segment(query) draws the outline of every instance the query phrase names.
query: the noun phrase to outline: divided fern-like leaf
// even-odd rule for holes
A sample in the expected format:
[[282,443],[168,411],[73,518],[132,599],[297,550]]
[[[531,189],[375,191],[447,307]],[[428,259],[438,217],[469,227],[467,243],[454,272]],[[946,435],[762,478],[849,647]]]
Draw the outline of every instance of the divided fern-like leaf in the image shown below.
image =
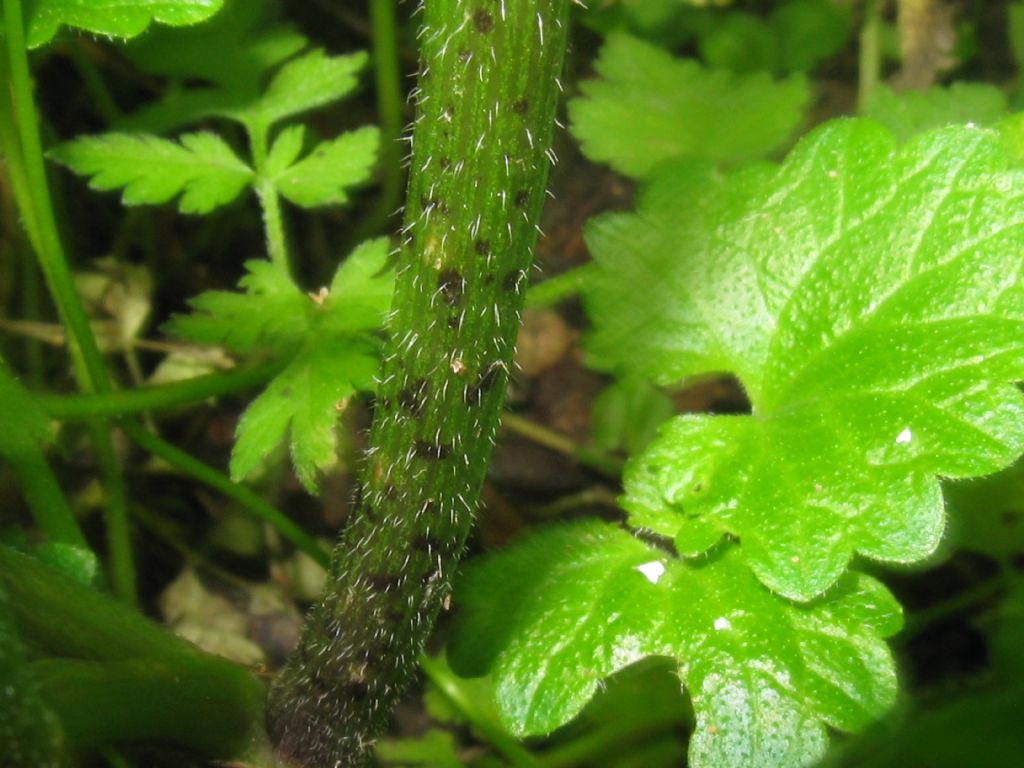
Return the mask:
[[967,128],[939,130],[899,148],[884,128],[867,121],[844,121],[825,126],[808,136],[779,168],[754,168],[727,178],[695,167],[658,179],[640,198],[637,214],[613,215],[592,222],[587,239],[599,265],[585,297],[595,328],[588,345],[595,365],[671,383],[704,372],[733,372],[753,403],[753,415],[734,417],[685,416],[667,423],[660,438],[627,467],[625,504],[634,525],[676,538],[682,552],[696,555],[727,532],[740,538],[744,555],[767,586],[795,599],[811,599],[836,582],[854,552],[885,561],[916,561],[933,551],[943,530],[943,503],[937,478],[985,475],[1010,464],[1024,449],[1024,399],[1013,382],[1024,378],[1024,295],[1019,274],[1024,263],[1024,176],[1011,170],[995,135]]
[[81,175],[91,176],[90,187],[99,190],[123,189],[122,201],[126,205],[163,203],[181,194],[179,209],[185,213],[204,214],[232,201],[250,184],[254,173],[219,136],[208,131],[182,135],[177,142],[146,134],[128,134],[116,133],[81,137],[56,147],[48,156]]
[[250,125],[257,125],[264,129],[268,128],[278,121],[301,114],[340,99],[352,91],[358,83],[357,75],[365,66],[368,59],[366,52],[337,56],[327,56],[321,49],[315,49],[286,63],[277,71],[264,92],[255,102],[240,109],[227,109],[223,114]]
[[268,156],[268,172],[280,194],[293,203],[303,207],[313,207],[332,204],[342,204],[348,201],[347,190],[369,180],[376,159],[379,143],[379,130],[373,125],[342,134],[334,139],[320,143],[303,159],[295,162],[301,149],[304,131],[300,126],[283,130]]
[[689,691],[697,719],[690,746],[690,765],[769,768],[807,765],[823,754],[827,743],[826,726],[855,731],[885,710],[895,698],[896,676],[892,657],[883,639],[901,628],[900,607],[880,583],[862,574],[847,573],[828,595],[806,606],[777,598],[756,580],[735,548],[726,548],[700,563],[683,561],[607,523],[590,520],[544,529],[511,549],[469,565],[458,590],[458,620],[448,651],[453,668],[463,674],[493,674],[500,716],[516,735],[546,734],[578,714],[605,677],[647,656],[665,656],[675,661],[681,681]]
[[809,93],[806,80],[799,74],[777,82],[766,74],[736,75],[724,70],[707,70],[695,61],[674,59],[668,52],[622,33],[609,36],[595,65],[601,79],[582,82],[583,97],[570,101],[571,130],[590,159],[607,163],[625,175],[646,179],[660,163],[685,157],[703,157],[718,161],[736,162],[760,157],[781,145],[791,134],[802,117]]
[[362,244],[340,265],[329,288],[311,296],[303,293],[277,264],[260,260],[247,263],[248,274],[240,281],[245,293],[216,291],[202,294],[192,301],[195,313],[173,319],[168,330],[192,341],[221,344],[236,353],[250,353],[263,349],[288,357],[288,364],[250,405],[241,418],[231,462],[231,475],[237,480],[247,477],[287,435],[295,468],[302,483],[315,493],[317,473],[334,462],[336,443],[334,431],[338,416],[353,393],[373,390],[379,363],[379,332],[390,305],[393,275],[387,268],[388,240],[378,239]]

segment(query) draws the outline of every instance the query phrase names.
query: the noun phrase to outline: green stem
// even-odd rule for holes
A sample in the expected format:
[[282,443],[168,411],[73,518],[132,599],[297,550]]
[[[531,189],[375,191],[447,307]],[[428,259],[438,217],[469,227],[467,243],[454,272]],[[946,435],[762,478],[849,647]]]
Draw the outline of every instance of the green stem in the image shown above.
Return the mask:
[[542,768],[570,768],[590,766],[599,761],[605,763],[617,754],[634,757],[644,749],[654,746],[657,740],[671,736],[682,729],[684,725],[675,714],[667,715],[660,713],[652,713],[651,719],[640,721],[629,719],[619,724],[610,725],[591,732],[564,745],[550,749],[538,757]]
[[884,0],[866,0],[863,25],[860,34],[858,95],[858,112],[864,112],[880,80],[881,64],[881,11]]
[[110,744],[157,742],[195,751],[209,757],[232,757],[246,750],[262,720],[262,685],[241,667],[198,652],[172,660],[134,659],[115,661],[96,661],[72,659],[49,659],[34,662],[28,666],[44,700],[59,717],[68,748],[75,750],[90,750]]
[[255,121],[250,121],[245,124],[249,134],[252,154],[257,179],[255,188],[262,210],[268,253],[271,261],[279,266],[287,275],[291,274],[289,257],[280,200],[275,184],[266,176],[268,151],[268,142],[267,127]]
[[371,0],[370,5],[373,61],[381,141],[380,161],[382,170],[382,189],[380,206],[390,216],[400,203],[402,176],[400,144],[402,129],[402,93],[398,51],[398,39],[395,0]]
[[33,678],[42,686],[44,700],[61,715],[66,732],[78,745],[91,745],[110,740],[165,739],[215,755],[236,754],[259,739],[264,691],[261,682],[240,665],[202,651],[122,603],[84,585],[72,581],[28,555],[0,546],[0,591],[6,592],[15,625],[22,637],[47,654],[77,658],[32,663]]
[[396,0],[370,0],[371,34],[373,65],[380,132],[380,153],[381,189],[377,202],[358,227],[352,238],[355,243],[378,233],[396,213],[401,203],[403,172],[401,160],[402,108],[403,103],[396,14]]
[[195,647],[141,616],[136,610],[87,586],[76,583],[30,556],[0,545],[0,588],[7,592],[15,619],[23,637],[48,654],[107,661],[141,658],[167,659],[199,652]]
[[907,643],[922,631],[938,622],[971,608],[1005,590],[1010,579],[1015,578],[1015,574],[1007,569],[1003,569],[996,575],[921,611],[908,616],[904,628],[893,640],[893,644],[901,646]]
[[607,455],[598,450],[579,446],[571,439],[551,429],[509,412],[504,412],[501,418],[501,424],[504,429],[529,439],[553,451],[564,454],[612,479],[617,480],[622,476],[623,462]]
[[416,661],[450,589],[450,581],[469,533],[501,411],[548,172],[551,137],[559,95],[557,80],[565,51],[568,0],[531,0],[485,5],[475,0],[425,0],[414,148],[389,340],[357,509],[335,552],[326,595],[309,614],[298,652],[274,684],[268,707],[268,725],[279,755],[307,768],[365,764],[396,700],[415,677]]
[[541,768],[541,762],[481,710],[464,688],[459,680],[446,665],[424,654],[420,658],[420,667],[431,681],[448,701],[472,726],[481,736],[504,756],[514,768]]
[[42,450],[25,450],[17,456],[10,455],[5,457],[16,477],[38,527],[50,541],[68,544],[86,549],[90,548]]
[[123,115],[118,108],[106,83],[94,64],[81,40],[74,39],[69,42],[67,48],[68,54],[82,80],[89,95],[89,99],[96,112],[106,125],[114,125]]
[[99,417],[119,417],[183,406],[249,389],[263,384],[280,371],[283,365],[281,361],[271,361],[250,366],[203,375],[167,384],[147,386],[126,390],[117,390],[103,394],[71,395],[37,394],[36,400],[48,415],[58,420],[71,421]]
[[579,293],[582,289],[593,267],[592,263],[587,263],[568,270],[529,288],[526,297],[526,306],[540,308],[551,307]]
[[217,490],[244,507],[325,568],[329,565],[330,555],[324,548],[285,515],[265,501],[258,495],[245,486],[233,482],[220,472],[156,436],[132,420],[124,420],[121,425],[128,436],[141,447],[184,473]]
[[[1,128],[6,152],[13,149],[17,157],[7,157],[8,164],[15,167],[13,188],[46,281],[64,323],[70,332],[70,347],[79,387],[87,393],[111,391],[109,378],[71,274],[57,228],[44,165],[25,42],[21,0],[3,0],[6,55],[14,126]],[[89,425],[106,498],[105,506],[111,581],[116,594],[128,603],[134,603],[136,596],[135,572],[128,529],[125,494],[109,426],[99,422]],[[0,110],[0,123],[12,116],[5,105]],[[16,147],[13,141],[12,132],[17,135]]]

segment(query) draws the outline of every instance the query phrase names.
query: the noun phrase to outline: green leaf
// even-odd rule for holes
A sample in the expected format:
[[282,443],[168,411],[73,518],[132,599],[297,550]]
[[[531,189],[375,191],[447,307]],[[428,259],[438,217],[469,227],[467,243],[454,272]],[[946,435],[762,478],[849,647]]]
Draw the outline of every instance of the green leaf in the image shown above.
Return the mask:
[[592,411],[592,432],[594,441],[603,451],[623,451],[630,455],[638,453],[655,438],[659,426],[676,411],[670,397],[642,379],[618,379],[600,393],[594,403]]
[[273,448],[284,440],[287,431],[289,435],[292,459],[299,479],[311,493],[316,491],[317,472],[334,464],[336,444],[335,429],[338,414],[346,408],[347,399],[357,391],[373,390],[379,362],[377,346],[367,339],[343,338],[333,343],[323,343],[320,339],[308,342],[289,364],[248,407],[239,422],[230,467],[232,479],[239,481],[256,470]]
[[307,327],[306,312],[312,301],[299,289],[279,266],[271,262],[253,260],[245,263],[247,273],[239,282],[245,292],[208,291],[191,300],[192,314],[175,316],[165,328],[168,332],[199,343],[219,344],[236,353],[249,353],[262,349],[278,352],[294,351],[296,344],[302,341]]
[[25,13],[27,21],[27,44],[32,49],[50,41],[61,26],[73,27],[93,34],[129,38],[141,34],[153,21],[173,26],[196,24],[214,15],[222,7],[224,0],[87,0],[25,0]]
[[[156,28],[124,46],[125,55],[145,73],[177,80],[160,99],[142,106],[134,112],[119,119],[116,124],[119,129],[162,133],[202,118],[241,108],[258,100],[268,72],[308,46],[308,39],[283,21],[280,6],[268,0],[227,0],[224,10],[209,22],[195,27],[171,29]],[[202,82],[209,85],[180,87],[180,82]]]
[[125,56],[144,72],[156,76],[208,81],[235,95],[254,97],[258,95],[264,74],[307,46],[308,40],[290,25],[281,21],[280,6],[267,0],[225,0],[223,10],[205,24],[181,29],[153,28],[148,33],[129,42],[123,48]]
[[247,262],[247,275],[240,281],[245,293],[217,291],[202,294],[191,302],[195,313],[174,318],[167,330],[192,341],[221,344],[233,351],[247,354],[264,348],[292,359],[249,406],[239,422],[231,464],[231,476],[237,481],[254,472],[277,445],[288,439],[297,475],[310,492],[315,492],[317,473],[334,463],[336,445],[335,426],[349,396],[374,389],[379,360],[379,341],[375,334],[383,326],[391,301],[393,274],[387,267],[388,241],[382,238],[363,243],[338,267],[330,287],[317,294],[305,295],[278,265],[264,261]]
[[760,166],[726,177],[692,166],[659,178],[639,199],[638,213],[603,216],[590,225],[586,237],[598,264],[584,298],[595,327],[587,345],[596,366],[669,383],[707,372],[734,372],[747,391],[754,413],[735,417],[684,416],[667,423],[660,438],[626,468],[624,502],[633,524],[676,539],[682,551],[695,555],[727,532],[741,539],[744,556],[767,586],[797,600],[817,596],[837,580],[854,552],[891,563],[919,560],[935,550],[945,519],[937,476],[960,478],[988,474],[1008,465],[1024,450],[1024,398],[1012,382],[1024,379],[1024,295],[1019,276],[1024,255],[1024,176],[1008,170],[998,138],[982,130],[952,127],[898,147],[888,132],[870,121],[839,121],[811,133],[779,168]]
[[115,133],[81,137],[50,150],[49,157],[79,174],[91,177],[90,186],[98,190],[124,189],[122,200],[125,205],[164,203],[180,194],[179,209],[185,213],[204,214],[233,201],[252,180],[252,171],[219,136],[207,131],[182,135],[177,142],[151,135]]
[[777,72],[807,71],[840,51],[848,39],[852,28],[852,16],[848,8],[831,0],[792,0],[783,4],[771,13],[770,24],[777,41]]
[[642,178],[650,176],[654,168],[665,161],[686,157],[701,157],[721,162],[737,162],[762,156],[783,144],[800,122],[809,95],[806,80],[798,75],[776,82],[764,74],[740,76],[723,71],[703,69],[697,62],[674,59],[667,52],[626,35],[614,34],[607,39],[595,67],[602,79],[585,82],[580,86],[585,97],[572,100],[569,105],[572,130],[589,159],[608,163],[616,170],[627,175]]
[[512,548],[468,565],[459,590],[460,609],[448,656],[455,670],[464,674],[493,674],[500,716],[512,732],[521,736],[548,733],[577,715],[605,677],[650,655],[674,659],[679,676],[690,695],[697,721],[690,745],[690,765],[770,768],[807,765],[824,753],[827,740],[825,725],[853,732],[890,707],[897,689],[893,658],[882,639],[901,628],[900,608],[882,585],[863,575],[849,572],[828,596],[809,605],[796,605],[774,595],[758,583],[732,547],[697,565],[690,565],[604,522],[587,520],[540,531]]
[[18,631],[7,593],[0,589],[0,706],[0,742],[3,746],[3,765],[7,768],[59,768],[67,764],[66,745],[60,721],[44,699],[28,659],[28,655]]
[[280,68],[259,100],[244,109],[228,110],[226,114],[242,121],[266,128],[283,119],[301,114],[342,98],[353,90],[358,82],[357,76],[366,64],[368,58],[365,51],[341,56],[329,57],[321,50],[317,49],[290,61]]
[[59,572],[69,579],[85,586],[97,586],[97,582],[102,578],[99,560],[92,551],[84,547],[62,542],[49,541],[41,543],[31,550],[31,554],[48,566]]
[[[275,144],[267,163],[271,166],[270,174],[279,192],[290,201],[303,207],[313,207],[332,204],[342,204],[348,201],[347,190],[369,179],[376,159],[379,142],[379,130],[375,127],[365,127],[354,131],[345,133],[332,140],[320,143],[307,157],[294,164],[294,133],[284,132]],[[291,162],[283,162],[290,155]],[[280,170],[273,170],[278,165],[282,166]]]
[[865,115],[880,122],[891,130],[900,142],[920,133],[950,125],[971,123],[980,126],[991,126],[1006,114],[1007,100],[1003,92],[995,86],[985,83],[957,82],[948,87],[935,86],[924,91],[909,90],[898,93],[883,85],[879,86],[873,91],[865,110]]

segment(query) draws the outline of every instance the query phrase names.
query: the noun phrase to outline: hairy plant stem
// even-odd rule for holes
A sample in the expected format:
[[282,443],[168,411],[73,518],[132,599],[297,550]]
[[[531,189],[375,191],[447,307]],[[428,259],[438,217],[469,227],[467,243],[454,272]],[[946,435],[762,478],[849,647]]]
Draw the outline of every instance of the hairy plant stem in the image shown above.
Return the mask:
[[[48,287],[69,334],[72,359],[78,385],[85,392],[108,392],[113,388],[74,283],[58,230],[45,171],[26,48],[21,0],[3,0],[4,39],[0,45],[5,61],[0,70],[0,80],[10,91],[0,95],[0,139],[5,163],[11,177],[16,200]],[[111,582],[117,595],[130,604],[136,600],[136,580],[127,517],[127,501],[109,424],[91,420],[88,425],[105,494],[105,513]]]
[[310,612],[299,649],[271,690],[267,725],[279,754],[293,764],[312,768],[365,764],[393,706],[414,677],[419,653],[450,591],[450,579],[469,532],[499,418],[546,181],[566,35],[568,0],[425,0],[412,164],[389,341],[357,510],[334,553],[327,593]]

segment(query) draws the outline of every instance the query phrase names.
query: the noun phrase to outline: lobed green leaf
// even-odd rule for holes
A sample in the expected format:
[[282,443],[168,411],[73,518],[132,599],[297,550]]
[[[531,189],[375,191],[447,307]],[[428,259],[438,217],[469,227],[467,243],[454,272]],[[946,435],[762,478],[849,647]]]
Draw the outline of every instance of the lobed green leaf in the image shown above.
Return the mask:
[[155,27],[146,34],[126,43],[123,48],[125,56],[144,72],[156,76],[208,81],[237,96],[256,97],[266,73],[306,47],[308,40],[291,25],[282,21],[279,6],[266,0],[223,0],[224,9],[206,23],[185,29]]
[[353,90],[359,82],[357,76],[366,64],[368,58],[366,52],[330,57],[318,48],[289,61],[277,71],[262,96],[253,104],[242,109],[227,110],[225,114],[245,122],[268,128],[278,121],[301,114],[342,98]]
[[1010,170],[998,138],[982,130],[950,127],[899,147],[888,132],[869,121],[841,121],[809,134],[778,169],[762,165],[725,178],[695,165],[656,180],[639,199],[638,213],[602,217],[590,226],[587,239],[599,265],[584,299],[596,327],[587,345],[598,367],[638,372],[664,384],[709,371],[736,373],[752,402],[753,415],[737,417],[682,416],[668,423],[659,438],[627,467],[625,504],[633,524],[675,538],[682,552],[696,555],[727,533],[741,538],[744,556],[765,584],[789,597],[807,601],[833,585],[855,552],[883,561],[910,562],[934,551],[944,527],[943,501],[937,478],[985,475],[1008,465],[1024,450],[1024,398],[1012,382],[1024,379],[1024,291],[1019,281],[1024,258],[1024,175]]
[[901,628],[900,608],[881,584],[863,575],[849,572],[828,595],[809,605],[798,605],[773,595],[756,580],[732,546],[697,564],[689,564],[606,523],[587,520],[542,530],[507,550],[469,564],[457,593],[460,603],[449,657],[456,672],[473,675],[490,671],[495,683],[499,713],[512,732],[520,736],[548,733],[577,715],[607,676],[650,655],[673,659],[682,683],[689,692],[697,719],[690,746],[691,766],[795,766],[809,764],[823,754],[827,741],[825,726],[856,731],[891,705],[897,689],[893,659],[883,639]]
[[375,127],[365,127],[341,135],[332,140],[320,143],[302,160],[295,162],[294,130],[284,132],[275,144],[268,161],[271,176],[279,192],[290,201],[302,207],[313,207],[348,202],[348,189],[369,180],[376,159],[379,143],[379,130]]
[[212,16],[220,10],[225,0],[87,0],[25,0],[25,12],[27,27],[27,44],[32,49],[50,41],[61,26],[73,27],[94,34],[125,38],[133,37],[143,32],[153,21],[173,26],[196,24]]
[[315,492],[317,473],[334,463],[336,444],[335,428],[338,416],[354,393],[374,390],[379,363],[379,332],[390,308],[394,273],[388,267],[388,241],[382,238],[362,243],[338,268],[329,287],[316,294],[304,294],[279,265],[266,261],[247,262],[247,273],[240,283],[245,293],[218,291],[204,293],[192,300],[193,314],[174,317],[167,330],[195,342],[221,344],[234,352],[250,353],[263,349],[291,358],[286,366],[250,405],[240,420],[230,468],[232,477],[238,481],[254,472],[277,445],[288,439],[297,476],[310,491]]
[[737,162],[760,157],[780,146],[792,133],[802,117],[809,93],[805,79],[798,74],[776,83],[767,74],[735,75],[726,71],[705,69],[696,62],[675,59],[665,51],[622,33],[609,36],[595,65],[601,79],[581,83],[582,97],[569,102],[571,130],[590,159],[609,163],[615,170],[629,176],[646,179],[661,162],[687,157],[700,157],[722,162]]
[[284,369],[248,407],[239,421],[230,464],[230,474],[235,481],[242,480],[258,468],[270,452],[287,437],[290,443],[292,461],[299,479],[310,492],[316,492],[318,472],[331,466],[335,462],[337,441],[335,432],[338,416],[347,406],[349,398],[357,391],[373,390],[379,365],[379,348],[371,340],[357,337],[326,340],[312,336]]
[[99,190],[123,189],[122,200],[125,205],[164,203],[180,194],[179,209],[185,213],[205,214],[232,201],[251,183],[253,172],[219,136],[207,131],[182,135],[177,142],[151,135],[114,133],[82,137],[58,146],[49,152],[49,157],[81,175],[90,176],[90,187]]

